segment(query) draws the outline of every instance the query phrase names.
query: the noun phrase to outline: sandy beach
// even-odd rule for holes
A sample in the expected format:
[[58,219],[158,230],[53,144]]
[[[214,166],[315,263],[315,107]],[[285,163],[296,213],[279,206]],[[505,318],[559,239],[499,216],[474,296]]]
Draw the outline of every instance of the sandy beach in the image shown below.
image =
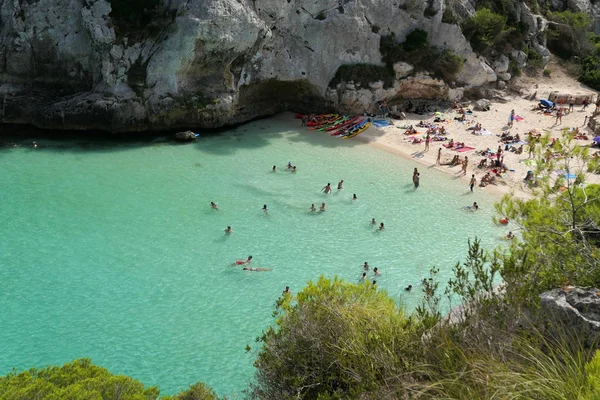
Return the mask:
[[[460,114],[450,108],[444,110],[442,118],[449,122],[434,123],[435,115],[429,114],[407,114],[406,120],[391,120],[394,125],[378,128],[373,126],[356,138],[377,147],[393,152],[449,174],[456,178],[464,179],[466,188],[473,173],[477,179],[477,185],[490,168],[477,168],[479,161],[485,157],[475,153],[489,148],[494,152],[501,144],[503,151],[505,146],[499,138],[502,133],[509,130],[511,135],[519,134],[521,140],[527,140],[527,133],[533,129],[550,133],[551,137],[561,137],[563,129],[579,127],[581,134],[587,135],[590,140],[576,140],[577,144],[584,146],[591,145],[593,136],[587,126],[583,126],[586,115],[591,116],[595,108],[593,103],[584,111],[582,105],[576,105],[573,112],[564,116],[561,124],[556,124],[556,118],[534,110],[540,99],[547,99],[551,92],[574,95],[589,95],[591,99],[597,99],[597,92],[581,84],[566,74],[562,68],[553,61],[549,66],[553,71],[551,77],[520,77],[513,83],[535,94],[535,100],[529,100],[516,94],[510,93],[504,97],[508,102],[492,102],[490,111],[474,111],[466,116],[470,123],[463,123],[455,120]],[[494,184],[475,189],[497,194],[513,193],[517,197],[528,197],[527,190],[523,185],[523,179],[531,168],[523,162],[528,158],[527,145],[521,155],[508,151],[504,152],[504,163],[509,170]],[[428,128],[420,128],[416,126],[421,121],[444,126],[449,133],[448,138],[474,148],[474,150],[459,153],[441,146],[449,141],[431,142],[429,150],[425,152],[425,141],[414,145],[404,133],[406,125],[413,125],[419,134],[415,137],[423,138]],[[461,166],[435,165],[439,147],[442,148],[441,162],[448,161],[458,153],[462,161],[466,155],[469,159],[467,173],[463,176]],[[466,128],[473,127],[478,122],[486,130],[487,135],[477,135]],[[508,127],[509,115],[514,108],[516,115],[524,118],[514,122],[512,129]],[[473,110],[473,103],[462,102],[465,109]],[[595,175],[590,177],[589,181],[596,183],[600,182],[599,176]],[[421,173],[421,181],[425,182],[427,177],[424,169]],[[420,101],[414,101],[415,106]]]

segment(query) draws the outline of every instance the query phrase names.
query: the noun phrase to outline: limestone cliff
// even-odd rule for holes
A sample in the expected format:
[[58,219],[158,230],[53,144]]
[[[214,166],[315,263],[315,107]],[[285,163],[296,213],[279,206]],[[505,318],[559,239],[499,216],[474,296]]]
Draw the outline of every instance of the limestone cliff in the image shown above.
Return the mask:
[[[508,60],[500,58],[495,65],[477,56],[457,25],[442,22],[446,4],[441,0],[162,0],[150,10],[139,10],[148,18],[135,20],[115,13],[116,6],[125,0],[0,0],[0,122],[31,124],[44,128],[125,131],[190,127],[216,127],[240,122],[288,109],[307,110],[339,109],[358,113],[369,109],[374,101],[426,97],[450,98],[460,96],[464,87],[481,86],[505,79]],[[380,43],[382,36],[393,34],[399,42],[417,27],[427,31],[432,45],[451,49],[465,60],[464,67],[451,86],[423,71],[412,71],[410,66],[394,65],[395,75],[392,84],[385,86],[379,81],[362,88],[352,82],[341,82],[331,87],[330,83],[341,65],[352,64],[383,65]],[[530,23],[532,39],[539,28],[535,17],[523,4],[521,17]],[[471,1],[455,1],[452,6],[456,12],[473,13]]]

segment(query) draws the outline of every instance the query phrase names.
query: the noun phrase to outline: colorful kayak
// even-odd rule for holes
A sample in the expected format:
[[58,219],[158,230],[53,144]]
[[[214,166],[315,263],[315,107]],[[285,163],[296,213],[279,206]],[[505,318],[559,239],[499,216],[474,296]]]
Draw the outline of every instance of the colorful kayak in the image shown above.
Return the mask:
[[335,125],[325,129],[327,131],[332,133],[329,134],[333,135],[338,134],[339,131],[352,125],[353,124],[357,124],[363,121],[361,119],[360,115],[355,117],[351,118],[340,124]]
[[338,132],[335,136],[339,138],[345,136],[349,135],[359,128],[363,126],[367,121],[365,118],[358,123],[350,126],[344,129],[337,131]]
[[372,122],[367,122],[367,123],[363,125],[350,134],[342,137],[342,139],[349,139],[354,137],[358,135],[367,129],[372,125]]

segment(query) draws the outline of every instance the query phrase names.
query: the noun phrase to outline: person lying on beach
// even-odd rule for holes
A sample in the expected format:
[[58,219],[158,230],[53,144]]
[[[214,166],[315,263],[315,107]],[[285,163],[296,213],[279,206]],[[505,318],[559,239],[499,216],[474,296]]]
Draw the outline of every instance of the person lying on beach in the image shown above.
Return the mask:
[[518,147],[515,151],[515,154],[522,154],[523,152],[523,145],[520,145],[519,148]]
[[273,269],[269,268],[258,268],[248,267],[244,267],[243,270],[246,271],[254,271],[259,272],[266,271],[270,271]]
[[251,255],[247,257],[248,258],[242,260],[238,260],[231,264],[232,265],[241,265],[250,264],[252,261],[252,257]]
[[416,134],[417,132],[415,128],[411,125],[410,125],[408,129],[404,132],[405,135],[409,135]]
[[460,149],[464,147],[465,147],[465,146],[464,142],[458,142],[460,143],[456,143],[455,148],[456,149]]
[[473,128],[473,133],[477,133],[476,134],[480,133],[482,129],[482,125],[479,123],[477,123]]

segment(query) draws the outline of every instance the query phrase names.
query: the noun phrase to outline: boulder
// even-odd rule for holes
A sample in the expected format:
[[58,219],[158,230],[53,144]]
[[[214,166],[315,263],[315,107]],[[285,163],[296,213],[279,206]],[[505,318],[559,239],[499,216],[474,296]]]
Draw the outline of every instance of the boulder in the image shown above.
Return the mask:
[[503,54],[494,62],[493,67],[494,65],[494,70],[497,74],[501,74],[507,72],[509,68],[509,58],[505,55]]
[[556,289],[545,292],[540,295],[541,301],[541,309],[539,315],[544,321],[553,324],[562,324],[569,334],[575,335],[584,340],[585,345],[590,346],[597,343],[600,338],[600,289],[587,289],[569,286],[561,289]]
[[505,73],[498,74],[498,78],[501,80],[505,81],[509,81],[511,79],[512,75],[509,73],[507,72],[503,72]]
[[177,132],[175,135],[175,139],[179,141],[191,141],[196,139],[196,134],[193,132],[188,130],[188,131]]
[[526,53],[522,51],[518,50],[514,50],[511,54],[511,56],[515,61],[519,67],[519,68],[523,68],[526,66],[528,57]]
[[485,99],[479,99],[481,100],[477,100],[474,105],[474,110],[479,111],[489,111],[491,108],[491,103],[489,100]]
[[395,78],[398,80],[403,78],[411,74],[414,69],[414,67],[410,64],[403,62],[399,62],[392,65],[395,73]]

